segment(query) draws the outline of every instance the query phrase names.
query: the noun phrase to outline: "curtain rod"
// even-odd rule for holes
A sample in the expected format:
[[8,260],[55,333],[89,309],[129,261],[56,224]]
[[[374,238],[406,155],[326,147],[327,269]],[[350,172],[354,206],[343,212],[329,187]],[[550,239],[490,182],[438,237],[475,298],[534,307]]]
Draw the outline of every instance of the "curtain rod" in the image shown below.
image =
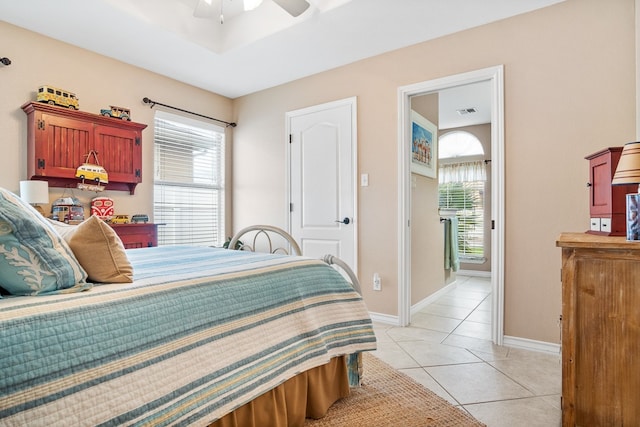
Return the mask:
[[228,127],[235,127],[238,125],[233,122],[229,122],[218,119],[193,112],[176,107],[161,103],[150,99],[145,96],[142,101],[146,104],[151,104],[149,108],[153,108],[156,105],[160,105],[168,108],[183,112],[201,117],[218,122],[223,123]]

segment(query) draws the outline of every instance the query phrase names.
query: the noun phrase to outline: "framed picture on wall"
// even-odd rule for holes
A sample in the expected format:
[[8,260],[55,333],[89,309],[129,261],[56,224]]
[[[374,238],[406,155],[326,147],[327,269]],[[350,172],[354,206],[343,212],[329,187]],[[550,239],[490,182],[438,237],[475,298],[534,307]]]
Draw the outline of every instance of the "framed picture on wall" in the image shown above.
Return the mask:
[[437,127],[428,120],[416,112],[411,110],[411,172],[432,178],[437,178],[437,152]]

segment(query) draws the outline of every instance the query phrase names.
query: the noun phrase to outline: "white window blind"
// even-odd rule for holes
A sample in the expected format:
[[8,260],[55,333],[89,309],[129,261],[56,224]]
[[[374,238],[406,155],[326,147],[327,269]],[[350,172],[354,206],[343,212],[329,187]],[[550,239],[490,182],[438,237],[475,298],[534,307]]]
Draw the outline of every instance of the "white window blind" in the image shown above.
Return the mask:
[[225,137],[223,128],[209,123],[190,119],[164,112],[158,111],[155,116],[154,135],[154,221],[162,226],[158,227],[158,245],[178,245],[182,244],[216,246],[221,246],[224,241],[224,214],[225,210],[224,163]]
[[439,208],[455,209],[458,221],[458,237],[459,255],[462,260],[484,260],[484,193],[485,181],[469,181],[465,182],[451,182],[439,185]]
[[458,221],[458,251],[461,261],[472,262],[484,262],[484,199],[486,176],[486,163],[481,160],[471,160],[471,158],[483,155],[484,151],[481,143],[475,135],[465,131],[454,131],[442,135],[439,140],[439,159],[441,160],[438,173],[439,179],[439,207],[455,210]]

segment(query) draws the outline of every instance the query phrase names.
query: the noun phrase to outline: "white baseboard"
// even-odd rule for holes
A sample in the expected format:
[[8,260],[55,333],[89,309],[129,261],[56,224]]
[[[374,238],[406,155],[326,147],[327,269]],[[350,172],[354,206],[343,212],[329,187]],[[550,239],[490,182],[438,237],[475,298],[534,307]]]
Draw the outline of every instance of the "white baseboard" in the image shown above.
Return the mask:
[[372,312],[368,312],[373,322],[377,322],[397,326],[400,324],[399,321],[399,317],[396,315],[391,315],[379,313]]
[[533,340],[524,338],[508,336],[504,336],[503,343],[504,346],[512,347],[522,349],[533,351],[542,352],[552,354],[559,355],[561,347],[557,344]]
[[416,305],[411,306],[410,312],[412,316],[419,312],[427,306],[435,301],[454,287],[457,283],[454,281],[449,284],[445,286],[429,296],[415,304]]
[[468,270],[467,270],[458,270],[456,274],[458,274],[456,275],[488,278],[492,277],[491,276],[491,272],[489,271]]

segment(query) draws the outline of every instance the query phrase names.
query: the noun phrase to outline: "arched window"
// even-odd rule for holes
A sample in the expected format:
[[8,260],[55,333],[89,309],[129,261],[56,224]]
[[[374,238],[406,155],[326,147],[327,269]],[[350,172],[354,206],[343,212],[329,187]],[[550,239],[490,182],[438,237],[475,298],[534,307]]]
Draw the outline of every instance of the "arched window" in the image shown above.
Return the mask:
[[486,261],[484,247],[484,199],[486,176],[486,167],[483,159],[484,151],[481,143],[476,136],[468,132],[460,131],[454,131],[439,137],[438,157],[439,161],[439,207],[443,209],[455,210],[458,227],[458,251],[461,262],[475,262],[480,263]]
[[440,159],[448,159],[462,157],[469,157],[473,156],[484,155],[484,150],[480,141],[475,135],[465,131],[453,131],[443,135],[439,138],[438,157]]

